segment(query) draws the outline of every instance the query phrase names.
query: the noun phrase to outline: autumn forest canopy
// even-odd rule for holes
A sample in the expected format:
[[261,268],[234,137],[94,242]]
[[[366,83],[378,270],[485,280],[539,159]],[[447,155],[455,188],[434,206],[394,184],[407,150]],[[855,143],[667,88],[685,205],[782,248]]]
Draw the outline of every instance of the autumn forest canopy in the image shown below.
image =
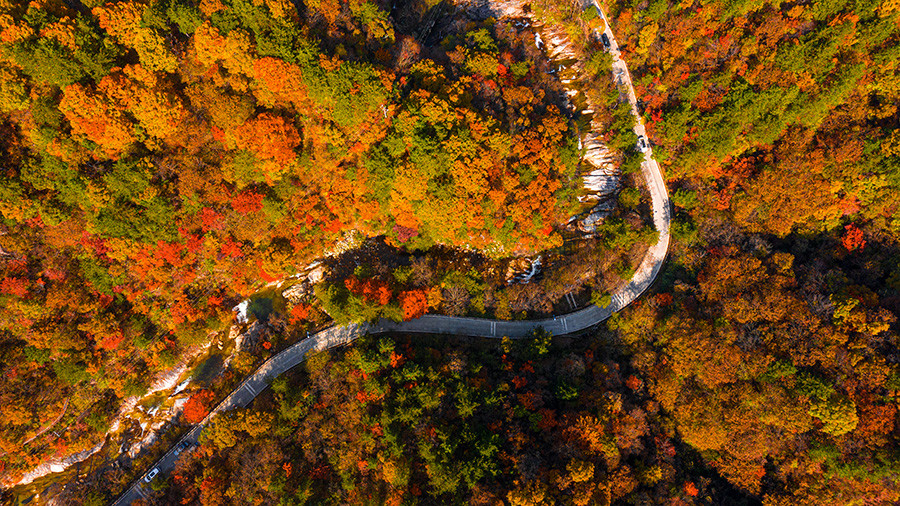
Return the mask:
[[2,49],[0,99],[4,122],[0,206],[2,218],[4,364],[22,363],[3,388],[12,407],[1,439],[10,471],[27,468],[54,449],[23,449],[19,443],[52,418],[40,406],[58,405],[68,392],[79,390],[84,410],[95,403],[96,430],[107,422],[116,400],[143,391],[150,372],[172,365],[182,351],[230,322],[233,304],[265,283],[292,274],[352,231],[364,236],[384,236],[391,244],[417,251],[437,244],[478,249],[493,257],[532,253],[562,244],[556,228],[571,216],[580,182],[575,176],[579,155],[573,124],[563,112],[557,79],[529,61],[537,50],[506,24],[468,22],[432,46],[423,46],[413,35],[395,30],[386,4],[325,2],[303,12],[286,0],[205,2],[3,2],[0,7]]
[[[10,484],[42,463],[100,444],[125,400],[145,395],[155,374],[208,355],[192,372],[183,412],[149,450],[111,465],[92,465],[83,480],[57,490],[66,504],[103,504],[116,496],[265,358],[333,322],[416,318],[427,312],[505,319],[557,315],[586,304],[606,305],[656,240],[626,91],[597,35],[609,23],[628,68],[654,158],[659,162],[673,204],[669,257],[652,290],[604,324],[575,338],[538,334],[519,343],[399,335],[365,339],[343,350],[320,353],[273,384],[253,405],[218,418],[172,473],[147,486],[152,503],[243,504],[680,504],[893,504],[900,500],[900,355],[897,350],[900,293],[900,3],[896,0],[613,0],[602,4],[608,18],[576,2],[537,0],[522,8],[522,18],[489,17],[477,2],[326,0],[0,0],[0,475]],[[584,138],[589,129],[608,147],[620,181],[614,210],[587,237],[573,232],[569,219],[584,212]],[[240,351],[217,354],[235,322],[232,307],[250,296],[253,323]],[[326,272],[317,285],[261,296],[260,288],[303,271],[318,259]],[[534,34],[549,29],[570,43],[566,62],[551,61]],[[527,284],[508,283],[517,267],[542,254],[542,273]]]

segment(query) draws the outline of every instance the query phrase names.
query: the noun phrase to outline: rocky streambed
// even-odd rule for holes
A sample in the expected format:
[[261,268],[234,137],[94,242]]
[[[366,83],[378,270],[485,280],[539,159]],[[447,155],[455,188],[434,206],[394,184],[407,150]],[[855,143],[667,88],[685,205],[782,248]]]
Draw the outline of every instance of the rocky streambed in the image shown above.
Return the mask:
[[521,20],[516,25],[519,29],[531,31],[534,35],[534,43],[556,68],[556,72],[565,88],[564,102],[572,116],[588,115],[590,119],[588,132],[580,132],[579,146],[584,150],[580,172],[586,194],[580,198],[584,202],[590,202],[594,205],[587,211],[571,218],[570,223],[586,234],[593,233],[597,225],[614,210],[621,183],[621,173],[617,156],[603,141],[603,125],[593,119],[593,114],[598,106],[576,86],[579,76],[584,69],[584,62],[579,59],[580,52],[576,50],[569,36],[562,27],[544,23],[535,13],[530,2],[519,0],[460,0],[457,5],[474,19],[499,18],[511,18]]

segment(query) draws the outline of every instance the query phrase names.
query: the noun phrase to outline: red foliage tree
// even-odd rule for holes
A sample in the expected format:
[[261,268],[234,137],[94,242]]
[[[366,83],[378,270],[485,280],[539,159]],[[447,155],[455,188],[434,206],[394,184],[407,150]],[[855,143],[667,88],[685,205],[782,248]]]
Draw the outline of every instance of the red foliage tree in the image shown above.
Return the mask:
[[361,280],[354,276],[350,276],[345,281],[345,286],[353,293],[357,295],[362,295],[364,299],[370,302],[375,302],[379,305],[385,305],[389,303],[392,297],[392,292],[388,284],[384,281],[372,278]]
[[106,350],[112,350],[117,348],[122,343],[124,339],[124,335],[120,333],[117,333],[106,336],[99,340],[98,344],[99,348]]
[[673,302],[673,297],[671,293],[660,293],[656,295],[656,303],[661,307],[665,307],[669,305]]
[[298,323],[306,320],[309,316],[310,304],[301,303],[295,305],[290,311],[290,323]]
[[857,249],[861,249],[865,246],[866,242],[864,239],[863,231],[853,224],[849,224],[845,226],[845,232],[842,238],[842,245],[849,251],[853,251]]
[[643,384],[641,379],[634,375],[630,375],[626,380],[625,384],[630,390],[637,391]]
[[230,240],[221,246],[220,250],[222,254],[227,255],[233,258],[239,257],[243,255],[243,251],[240,244],[231,240]]
[[221,215],[213,209],[205,207],[200,211],[200,216],[203,226],[204,231],[215,230],[221,229],[225,226],[221,220]]
[[214,392],[204,389],[194,394],[186,403],[184,407],[184,419],[190,424],[199,423],[209,412],[209,408],[214,400]]
[[263,195],[255,192],[251,190],[247,190],[234,197],[231,202],[233,209],[242,214],[258,211],[262,209],[263,199]]
[[11,295],[18,297],[24,297],[28,292],[28,281],[22,278],[6,277],[0,283],[0,293]]
[[278,278],[274,275],[268,273],[264,268],[261,260],[257,260],[257,266],[259,275],[264,281],[268,282],[272,282],[277,281]]
[[699,491],[695,484],[692,482],[689,482],[685,483],[684,488],[685,493],[692,497],[696,497],[698,495]]

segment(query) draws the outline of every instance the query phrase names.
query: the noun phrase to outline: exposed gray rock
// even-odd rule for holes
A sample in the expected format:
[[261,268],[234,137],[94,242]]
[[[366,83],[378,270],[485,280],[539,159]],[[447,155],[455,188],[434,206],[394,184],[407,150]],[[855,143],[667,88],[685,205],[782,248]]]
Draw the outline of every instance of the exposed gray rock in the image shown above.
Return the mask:
[[587,234],[592,234],[596,231],[596,227],[607,217],[611,214],[615,206],[614,199],[607,199],[600,202],[581,218],[577,220],[577,229]]

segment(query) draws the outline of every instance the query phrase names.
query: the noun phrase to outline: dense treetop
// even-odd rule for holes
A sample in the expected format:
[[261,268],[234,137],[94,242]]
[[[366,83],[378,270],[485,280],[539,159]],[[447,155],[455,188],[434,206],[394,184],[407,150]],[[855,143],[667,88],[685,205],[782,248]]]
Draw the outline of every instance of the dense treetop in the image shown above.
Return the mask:
[[[418,503],[598,504],[629,503],[810,505],[895,504],[900,498],[898,467],[900,235],[900,4],[895,0],[840,0],[816,2],[620,0],[605,5],[635,85],[649,138],[664,170],[674,206],[670,257],[654,291],[578,343],[541,334],[533,341],[475,346],[396,336],[317,356],[275,384],[254,406],[219,417],[172,477],[154,482],[158,498],[184,497],[206,504],[288,501]],[[533,44],[533,35],[506,21],[458,22],[443,4],[269,0],[0,2],[0,109],[3,113],[0,252],[1,461],[10,475],[92,441],[124,397],[144,391],[149,373],[172,365],[187,347],[230,322],[232,302],[303,264],[353,229],[412,251],[440,245],[477,248],[492,258],[557,246],[576,191],[577,128],[560,105],[562,87]],[[602,303],[577,270],[549,269],[541,282],[496,290],[495,264],[451,255],[405,254],[370,262],[353,253],[334,261],[334,274],[314,290],[317,303],[293,303],[286,320],[271,322],[253,353],[297,339],[328,311],[339,322],[383,316],[411,319],[438,303],[450,313],[516,317],[530,309],[557,310],[552,301],[576,287]],[[537,0],[528,7],[572,38],[588,76],[574,84],[602,106],[592,119],[614,131],[629,131],[633,122],[606,70],[610,60],[585,36],[599,18],[571,3]],[[621,193],[619,214],[603,223],[598,242],[616,253],[565,243],[574,261],[629,275],[628,255],[639,256],[652,231],[641,225],[639,189]],[[123,469],[100,469],[85,484],[116,483],[106,496],[72,487],[70,502],[105,500],[130,479]],[[201,419],[215,396],[200,390],[190,400],[184,421]],[[62,412],[61,434],[27,441]],[[632,137],[606,138],[616,151],[631,151]],[[231,370],[211,388],[236,380]]]
[[[414,250],[439,244],[480,249],[495,257],[539,251],[562,243],[557,228],[572,213],[579,180],[574,176],[579,156],[573,126],[563,112],[558,80],[547,71],[533,42],[506,23],[452,23],[439,43],[425,46],[414,31],[396,31],[386,2],[321,2],[302,9],[284,0],[69,1],[0,2],[0,111],[2,119],[0,186],[0,347],[6,369],[0,395],[13,409],[0,430],[0,447],[9,473],[25,468],[54,451],[42,438],[24,449],[20,444],[63,411],[64,398],[78,391],[67,421],[77,421],[55,446],[85,445],[80,435],[103,430],[117,399],[143,391],[151,372],[173,364],[186,347],[202,342],[230,321],[233,302],[267,282],[293,273],[352,229]],[[98,413],[89,428],[80,414],[89,408]],[[404,8],[411,17],[426,7],[412,4]]]
[[[362,339],[345,353],[321,353],[310,358],[303,366],[274,382],[271,389],[250,408],[234,410],[216,420],[202,435],[201,446],[182,459],[170,477],[154,485],[152,504],[186,499],[199,504],[310,503],[446,504],[450,503],[531,505],[548,504],[606,504],[640,498],[656,504],[698,496],[731,504],[746,498],[699,461],[698,455],[675,441],[670,418],[659,410],[660,404],[645,397],[642,381],[617,363],[613,350],[599,346],[597,339],[573,345],[540,333],[533,339],[488,346],[446,337],[431,340],[415,337]],[[85,495],[71,494],[68,501],[99,496],[95,491]]]
[[755,0],[674,3],[658,0],[613,2],[613,23],[625,48],[643,105],[655,152],[672,177],[690,178],[700,191],[704,205],[728,211],[736,224],[753,231],[786,235],[796,227],[811,231],[834,230],[845,216],[857,216],[895,234],[899,233],[900,158],[897,109],[900,90],[898,27],[900,8],[895,1],[867,0],[775,3]]
[[900,17],[897,2],[705,2],[615,2],[610,11],[644,107],[650,137],[668,175],[676,212],[673,224],[674,247],[658,294],[612,319],[611,323],[664,411],[672,413],[682,439],[733,484],[771,504],[890,504],[897,501],[897,362],[898,268],[900,157],[898,152]]

